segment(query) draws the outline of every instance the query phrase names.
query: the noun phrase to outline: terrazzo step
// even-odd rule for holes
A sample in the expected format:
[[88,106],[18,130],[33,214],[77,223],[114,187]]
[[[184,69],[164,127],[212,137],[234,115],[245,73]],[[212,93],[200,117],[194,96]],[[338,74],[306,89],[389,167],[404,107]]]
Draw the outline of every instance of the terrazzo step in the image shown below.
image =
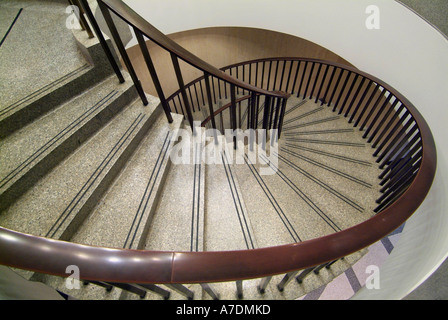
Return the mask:
[[215,145],[215,151],[208,150],[206,155],[205,184],[205,210],[206,214],[205,233],[205,245],[204,250],[209,251],[242,250],[253,249],[258,247],[257,241],[243,196],[243,192],[235,173],[235,162],[236,156],[232,155],[233,145],[232,141],[228,144],[227,148],[223,146],[225,138],[221,135],[219,144]]
[[[67,15],[64,4],[50,3],[37,3],[18,1],[0,4],[3,20],[7,22],[4,28],[11,27],[0,52],[0,60],[4,62],[0,67],[1,80],[0,101],[0,138],[5,138],[26,125],[56,108],[62,103],[71,99],[112,74],[113,72],[97,39],[89,39],[86,31],[76,30],[71,30],[66,27]],[[49,49],[55,47],[64,48],[63,53]],[[12,17],[17,17],[14,24]],[[48,23],[42,24],[42,20]],[[42,40],[43,34],[46,38]]]
[[21,196],[28,189],[110,120],[127,104],[134,100],[137,96],[135,88],[130,80],[118,85],[116,78],[112,76],[91,89],[62,105],[50,113],[21,129],[2,141],[0,145],[0,161],[2,165],[0,169],[0,210],[4,210]]
[[160,114],[160,108],[156,108],[158,100],[151,101],[151,106],[143,106],[141,101],[137,99],[122,110],[106,125],[32,187],[15,203],[2,212],[0,216],[0,225],[22,232],[62,240],[69,240],[107,189],[131,155],[151,125]]
[[[165,182],[161,188],[161,194],[156,205],[144,246],[143,250],[168,251],[204,251],[204,201],[205,167],[201,160],[201,149],[192,147],[196,144],[191,138],[184,146],[185,140],[176,139],[170,154],[170,167]],[[201,299],[204,295],[202,287],[198,284],[183,284],[186,288],[194,293],[194,300]],[[186,299],[169,285],[162,287],[172,293],[171,300]],[[182,160],[175,157],[182,150],[189,148],[189,157]],[[148,299],[160,299],[160,296],[153,293],[148,293]],[[181,128],[182,132],[189,137],[191,130]],[[134,295],[127,294],[128,299],[137,299]]]
[[92,210],[88,217],[69,241],[77,243],[100,246],[131,249],[140,249],[144,247],[147,233],[162,190],[161,186],[163,185],[170,166],[169,151],[172,145],[172,132],[180,127],[182,120],[182,116],[174,115],[173,123],[167,124],[166,118],[161,116],[155,121],[135,152],[114,182]]
[[[204,229],[205,175],[205,166],[202,160],[202,155],[203,151],[199,143],[190,138],[190,141],[181,141],[174,145],[170,157],[170,169],[167,174],[166,181],[162,187],[161,194],[149,230],[144,248],[146,250],[169,251],[204,251]],[[180,150],[185,150],[188,148],[190,153],[188,158],[182,159],[176,157]],[[192,132],[189,130],[184,130],[185,133]]]

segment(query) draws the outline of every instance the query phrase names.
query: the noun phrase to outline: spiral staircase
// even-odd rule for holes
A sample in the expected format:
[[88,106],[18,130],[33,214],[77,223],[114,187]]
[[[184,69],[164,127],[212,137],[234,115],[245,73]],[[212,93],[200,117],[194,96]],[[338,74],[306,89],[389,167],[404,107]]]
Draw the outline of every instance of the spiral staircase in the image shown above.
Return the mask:
[[[74,50],[63,62],[48,54],[46,64],[54,68],[60,63],[66,67],[43,85],[30,77],[25,90],[10,97],[2,97],[0,216],[0,263],[11,268],[25,279],[41,282],[63,294],[79,299],[297,299],[323,287],[354,266],[369,252],[368,247],[400,227],[422,202],[434,177],[435,149],[430,130],[416,109],[400,94],[379,79],[351,67],[316,59],[294,58],[271,58],[242,62],[219,70],[202,62],[171,42],[119,0],[99,2],[115,42],[102,39],[86,1],[81,1],[86,16],[96,36],[59,26],[60,41]],[[157,87],[157,76],[143,38],[147,37],[170,52],[180,89],[166,99],[160,87],[157,98],[144,92],[108,14],[112,11],[122,17],[135,31],[150,73]],[[11,44],[19,28],[29,28],[17,19],[0,52],[15,64],[18,49]],[[205,75],[184,85],[178,59],[196,66]],[[83,284],[74,290],[67,290],[67,266],[78,266]],[[45,14],[31,5],[19,11],[15,5],[6,9],[23,18]],[[114,45],[125,67],[118,66]],[[10,82],[10,92],[24,87]],[[232,135],[237,129],[247,135]],[[59,23],[67,16],[58,15]]]

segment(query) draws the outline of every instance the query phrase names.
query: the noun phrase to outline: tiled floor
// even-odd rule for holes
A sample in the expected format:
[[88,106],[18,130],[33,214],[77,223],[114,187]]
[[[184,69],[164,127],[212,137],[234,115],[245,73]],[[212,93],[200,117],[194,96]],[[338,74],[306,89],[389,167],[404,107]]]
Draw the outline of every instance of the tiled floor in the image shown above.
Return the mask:
[[400,238],[403,227],[403,225],[390,235],[375,243],[370,246],[367,253],[356,263],[350,268],[340,275],[327,285],[319,288],[299,298],[301,300],[348,300],[360,289],[365,286],[368,279],[370,284],[369,276],[373,275],[373,272],[370,266],[379,267],[387,258]]

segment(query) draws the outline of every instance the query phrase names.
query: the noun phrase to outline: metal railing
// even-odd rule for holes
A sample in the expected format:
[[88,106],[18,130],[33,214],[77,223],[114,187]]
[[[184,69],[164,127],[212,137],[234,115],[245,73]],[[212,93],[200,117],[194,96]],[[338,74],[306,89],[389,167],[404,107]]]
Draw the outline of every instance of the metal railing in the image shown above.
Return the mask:
[[[295,58],[276,58],[250,61],[231,66],[222,71],[210,66],[170,40],[118,0],[99,1],[100,7],[113,34],[123,59],[144,102],[144,93],[111,20],[109,9],[122,18],[133,27],[154,82],[158,82],[144,39],[144,35],[170,52],[180,88],[177,95],[187,118],[192,123],[192,108],[200,105],[192,103],[192,97],[205,95],[206,99],[201,103],[209,108],[208,120],[216,127],[215,116],[224,110],[231,109],[233,127],[237,127],[236,106],[239,100],[248,100],[249,126],[256,129],[258,112],[263,109],[264,128],[271,116],[280,124],[285,102],[290,94],[319,101],[336,112],[345,116],[347,121],[364,132],[364,137],[372,144],[374,156],[383,172],[380,176],[384,194],[378,201],[377,214],[362,223],[344,230],[315,239],[285,245],[247,250],[201,252],[149,251],[89,246],[26,234],[0,227],[0,264],[41,273],[66,277],[66,266],[77,265],[82,271],[82,278],[86,281],[110,288],[111,285],[142,294],[136,287],[156,291],[167,297],[166,293],[150,285],[157,284],[167,284],[180,291],[190,298],[192,294],[179,284],[201,283],[214,299],[218,297],[206,283],[229,281],[237,281],[237,288],[241,289],[241,280],[262,278],[259,289],[262,293],[273,275],[287,274],[277,288],[282,289],[298,271],[303,270],[297,277],[298,282],[313,270],[317,272],[321,267],[328,267],[337,260],[362,249],[381,239],[397,228],[416,211],[429,191],[436,171],[436,150],[431,132],[427,124],[415,107],[403,96],[380,79],[348,66],[315,59]],[[205,72],[202,78],[185,85],[178,67],[179,58]],[[162,87],[157,88],[160,97],[169,122],[176,94],[168,99],[164,99]],[[212,102],[222,99],[227,88],[231,103],[220,110],[215,110]],[[199,87],[202,80],[206,91],[189,95],[195,86]],[[256,101],[264,98],[264,108]]]

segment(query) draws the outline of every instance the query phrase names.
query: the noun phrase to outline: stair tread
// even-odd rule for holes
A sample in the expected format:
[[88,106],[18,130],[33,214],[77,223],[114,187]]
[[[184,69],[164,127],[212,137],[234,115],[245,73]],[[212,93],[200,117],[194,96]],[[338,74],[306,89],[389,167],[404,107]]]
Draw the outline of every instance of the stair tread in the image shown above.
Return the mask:
[[[11,15],[17,15],[19,8],[23,9],[2,45],[0,52],[0,72],[1,76],[0,87],[0,106],[1,110],[35,93],[65,76],[89,64],[78,47],[71,30],[66,27],[66,23],[68,16],[65,11],[66,5],[54,3],[50,4],[23,2],[1,3],[1,20],[11,22]],[[57,47],[64,48],[64,55],[57,50],[53,49]],[[10,27],[2,24],[2,30]]]
[[241,187],[235,173],[235,169],[233,165],[232,157],[229,153],[229,149],[224,152],[222,147],[218,146],[218,151],[215,155],[221,157],[221,162],[216,162],[212,163],[209,157],[207,161],[206,172],[206,213],[205,236],[205,251],[240,250],[253,249],[258,247],[258,243],[248,214]]
[[83,224],[72,238],[71,242],[121,248],[135,248],[140,245],[139,242],[151,213],[151,208],[156,201],[158,189],[166,172],[167,161],[166,152],[172,130],[180,126],[181,117],[175,116],[173,123],[167,125],[165,117],[161,117],[155,122],[140,145],[107,192]]
[[[145,250],[176,251],[203,251],[204,247],[204,201],[205,167],[201,160],[202,149],[191,149],[191,153],[189,159],[183,162],[177,162],[174,158],[170,158],[172,162],[163,188],[163,192],[161,196],[150,227],[145,246]],[[182,147],[178,143],[173,152]],[[195,142],[191,139],[189,145],[191,148]]]
[[0,225],[23,232],[44,236],[59,238],[95,189],[135,136],[153,114],[158,102],[153,102],[151,106],[144,107],[140,100],[135,100],[112,120],[107,125],[56,167],[27,192],[15,203],[0,214]]
[[117,79],[111,76],[107,79],[86,92],[65,103],[53,111],[34,122],[23,128],[1,142],[0,147],[0,161],[2,165],[0,169],[1,183],[0,187],[2,191],[14,182],[18,180],[30,168],[43,159],[60,146],[71,136],[108,106],[111,102],[116,100],[129,90],[133,90],[132,83],[129,79],[125,83],[118,85]]

